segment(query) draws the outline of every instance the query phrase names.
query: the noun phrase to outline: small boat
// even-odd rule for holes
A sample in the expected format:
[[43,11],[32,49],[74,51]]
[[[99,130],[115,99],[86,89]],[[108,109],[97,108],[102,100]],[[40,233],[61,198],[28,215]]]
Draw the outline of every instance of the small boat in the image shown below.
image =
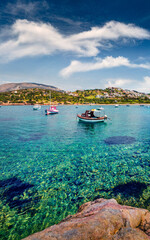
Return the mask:
[[128,104],[125,106],[130,107],[130,105]]
[[107,121],[107,115],[103,115],[101,112],[101,110],[97,109],[94,109],[90,110],[86,110],[85,113],[81,114],[82,115],[78,114],[77,117],[79,120],[80,121],[89,123],[104,122],[106,119]]
[[100,107],[96,110],[104,110],[104,108],[102,107]]
[[116,103],[115,108],[118,108],[120,106],[117,104]]
[[41,109],[41,105],[37,104],[36,103],[33,107],[33,110],[40,110]]
[[46,115],[55,114],[56,114],[60,111],[56,109],[56,106],[51,106],[51,91],[50,93],[50,105],[49,109],[46,109],[45,112]]
[[56,114],[60,111],[56,109],[56,106],[50,106],[50,108],[45,110],[45,114],[48,115],[52,114]]

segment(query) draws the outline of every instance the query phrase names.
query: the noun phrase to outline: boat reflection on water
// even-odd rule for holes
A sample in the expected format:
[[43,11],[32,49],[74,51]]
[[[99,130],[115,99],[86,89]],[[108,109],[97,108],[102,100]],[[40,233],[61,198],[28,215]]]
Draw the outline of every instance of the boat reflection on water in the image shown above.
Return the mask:
[[100,133],[104,131],[104,128],[108,127],[107,126],[107,122],[105,121],[101,122],[101,124],[97,124],[87,123],[85,125],[85,122],[79,121],[78,120],[77,130],[80,131],[80,132],[83,136],[86,135],[84,136],[88,135],[88,136],[90,135],[95,137],[98,133],[98,137]]

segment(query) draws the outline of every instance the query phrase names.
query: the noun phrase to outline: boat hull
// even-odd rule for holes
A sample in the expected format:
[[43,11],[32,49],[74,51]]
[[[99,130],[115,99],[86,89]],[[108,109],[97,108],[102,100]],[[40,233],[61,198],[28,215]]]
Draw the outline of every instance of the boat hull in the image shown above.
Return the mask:
[[80,121],[88,123],[92,123],[103,122],[108,119],[107,118],[106,116],[102,117],[92,118],[84,117],[80,115],[77,115],[77,116],[79,120]]
[[45,114],[48,115],[58,114],[59,111],[57,110],[58,111],[53,111],[45,110]]

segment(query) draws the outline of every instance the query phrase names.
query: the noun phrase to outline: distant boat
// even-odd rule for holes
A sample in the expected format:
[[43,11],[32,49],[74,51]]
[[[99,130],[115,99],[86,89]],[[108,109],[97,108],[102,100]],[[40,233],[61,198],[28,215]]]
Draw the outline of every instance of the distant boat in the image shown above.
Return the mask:
[[51,91],[50,94],[50,105],[49,109],[46,109],[45,112],[46,115],[56,114],[60,111],[56,109],[56,106],[51,106]]
[[33,107],[33,110],[40,110],[41,109],[41,105],[37,104],[36,103]]
[[82,115],[78,114],[77,117],[79,120],[80,121],[88,123],[105,122],[103,121],[107,120],[107,115],[105,115],[101,114],[101,110],[97,109],[94,109],[90,110],[86,110],[85,113],[81,114]]
[[100,107],[96,110],[104,110],[104,108],[102,107]]
[[117,104],[116,103],[115,108],[118,108],[120,106]]
[[125,106],[130,107],[130,105],[128,104]]

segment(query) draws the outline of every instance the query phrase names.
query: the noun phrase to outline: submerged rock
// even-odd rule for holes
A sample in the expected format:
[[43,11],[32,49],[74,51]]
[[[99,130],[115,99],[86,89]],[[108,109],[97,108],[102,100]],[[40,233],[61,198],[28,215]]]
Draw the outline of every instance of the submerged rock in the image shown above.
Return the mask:
[[74,215],[70,215],[58,224],[50,227],[40,232],[34,234],[24,239],[25,240],[128,240],[150,240],[150,213],[148,210],[126,206],[119,205],[114,199],[107,200],[101,198],[94,201],[88,202],[82,205],[79,209],[78,213]]

